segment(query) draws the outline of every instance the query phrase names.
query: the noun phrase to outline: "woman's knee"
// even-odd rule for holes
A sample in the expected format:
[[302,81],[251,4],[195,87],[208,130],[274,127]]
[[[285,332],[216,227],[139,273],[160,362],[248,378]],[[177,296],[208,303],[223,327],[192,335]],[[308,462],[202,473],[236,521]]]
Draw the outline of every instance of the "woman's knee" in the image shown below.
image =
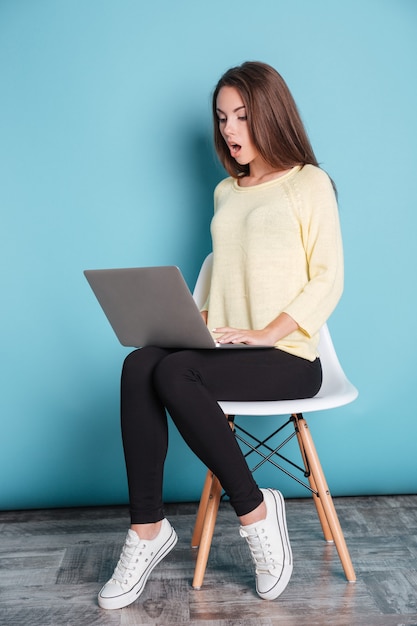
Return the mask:
[[127,356],[124,361],[122,369],[122,378],[127,379],[131,378],[135,379],[139,376],[147,375],[152,372],[156,366],[166,355],[168,351],[156,347],[150,346],[135,350],[129,354]]
[[201,375],[193,357],[193,351],[183,350],[171,354],[167,356],[158,363],[154,370],[153,378],[156,388],[162,391],[168,390],[173,391],[186,384],[193,383],[202,384]]

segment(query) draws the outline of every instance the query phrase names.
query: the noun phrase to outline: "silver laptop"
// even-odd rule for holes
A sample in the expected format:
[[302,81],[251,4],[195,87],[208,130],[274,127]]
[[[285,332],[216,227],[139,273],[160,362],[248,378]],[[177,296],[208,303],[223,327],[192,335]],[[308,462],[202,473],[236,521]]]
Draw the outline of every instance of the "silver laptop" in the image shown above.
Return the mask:
[[137,268],[85,270],[84,273],[116,335],[122,345],[137,348],[150,345],[168,348],[250,348],[259,347],[245,344],[219,344],[213,338],[203,320],[201,314],[185,281],[178,267],[171,266]]

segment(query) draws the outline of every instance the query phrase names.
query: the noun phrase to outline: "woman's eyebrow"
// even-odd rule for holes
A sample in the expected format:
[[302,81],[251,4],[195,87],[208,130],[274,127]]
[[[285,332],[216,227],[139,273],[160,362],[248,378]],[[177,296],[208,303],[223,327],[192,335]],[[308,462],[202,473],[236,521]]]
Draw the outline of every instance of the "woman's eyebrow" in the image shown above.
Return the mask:
[[[235,113],[239,111],[240,110],[245,108],[245,105],[241,105],[243,106],[240,106],[233,110],[233,113]],[[216,107],[216,111],[219,113],[221,113],[225,114],[221,109],[217,108]]]

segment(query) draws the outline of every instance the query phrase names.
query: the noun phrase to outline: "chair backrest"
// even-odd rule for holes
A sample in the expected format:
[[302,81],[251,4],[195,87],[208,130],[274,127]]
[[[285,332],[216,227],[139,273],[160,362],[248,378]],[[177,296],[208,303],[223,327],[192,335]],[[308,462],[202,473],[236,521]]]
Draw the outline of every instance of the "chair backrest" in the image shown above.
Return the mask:
[[[280,404],[287,406],[291,403],[298,402],[303,409],[308,411],[335,406],[340,406],[353,401],[358,395],[358,391],[347,378],[338,359],[330,334],[327,323],[320,330],[320,334],[318,350],[321,361],[323,373],[323,382],[319,393],[313,398],[294,401],[277,401],[274,403],[256,403],[265,405]],[[194,290],[193,297],[200,308],[205,302],[209,292],[213,260],[213,256],[211,252],[205,259],[201,267]]]
[[213,255],[211,252],[204,260],[202,265],[194,288],[193,295],[194,299],[196,303],[199,308],[203,306],[208,296],[209,292],[213,261]]

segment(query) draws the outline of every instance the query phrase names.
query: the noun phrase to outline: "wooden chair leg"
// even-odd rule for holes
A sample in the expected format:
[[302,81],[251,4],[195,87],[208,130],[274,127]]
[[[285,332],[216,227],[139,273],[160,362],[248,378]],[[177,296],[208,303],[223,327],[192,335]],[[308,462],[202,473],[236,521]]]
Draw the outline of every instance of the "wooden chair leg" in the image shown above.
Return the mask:
[[313,491],[312,497],[315,505],[321,526],[325,541],[330,543],[334,542],[333,536],[330,529],[322,504],[320,499],[317,494],[317,487],[312,473],[310,469],[304,448],[302,438],[298,428],[297,415],[294,414],[293,417],[296,434],[300,450],[306,472],[308,472],[308,479],[310,486]]
[[203,527],[207,509],[207,505],[209,500],[214,476],[212,472],[208,469],[206,476],[204,485],[201,496],[194,527],[191,543],[191,548],[198,548],[200,544],[202,532]]
[[315,493],[313,493],[313,502],[314,502],[321,526],[325,542],[334,543],[334,539],[320,498],[317,494],[318,490],[312,472],[309,477],[309,482],[311,487]]
[[202,528],[200,535],[199,547],[198,552],[192,585],[194,589],[200,589],[203,583],[205,573],[213,535],[219,506],[222,489],[220,482],[215,475],[210,472],[211,476],[211,485],[204,517]]
[[313,479],[316,485],[322,507],[330,529],[345,574],[348,581],[352,582],[356,581],[356,577],[348,550],[340,524],[328,486],[320,463],[308,425],[303,417],[297,417],[296,422],[298,426],[298,431],[300,435],[309,466],[313,475]]

